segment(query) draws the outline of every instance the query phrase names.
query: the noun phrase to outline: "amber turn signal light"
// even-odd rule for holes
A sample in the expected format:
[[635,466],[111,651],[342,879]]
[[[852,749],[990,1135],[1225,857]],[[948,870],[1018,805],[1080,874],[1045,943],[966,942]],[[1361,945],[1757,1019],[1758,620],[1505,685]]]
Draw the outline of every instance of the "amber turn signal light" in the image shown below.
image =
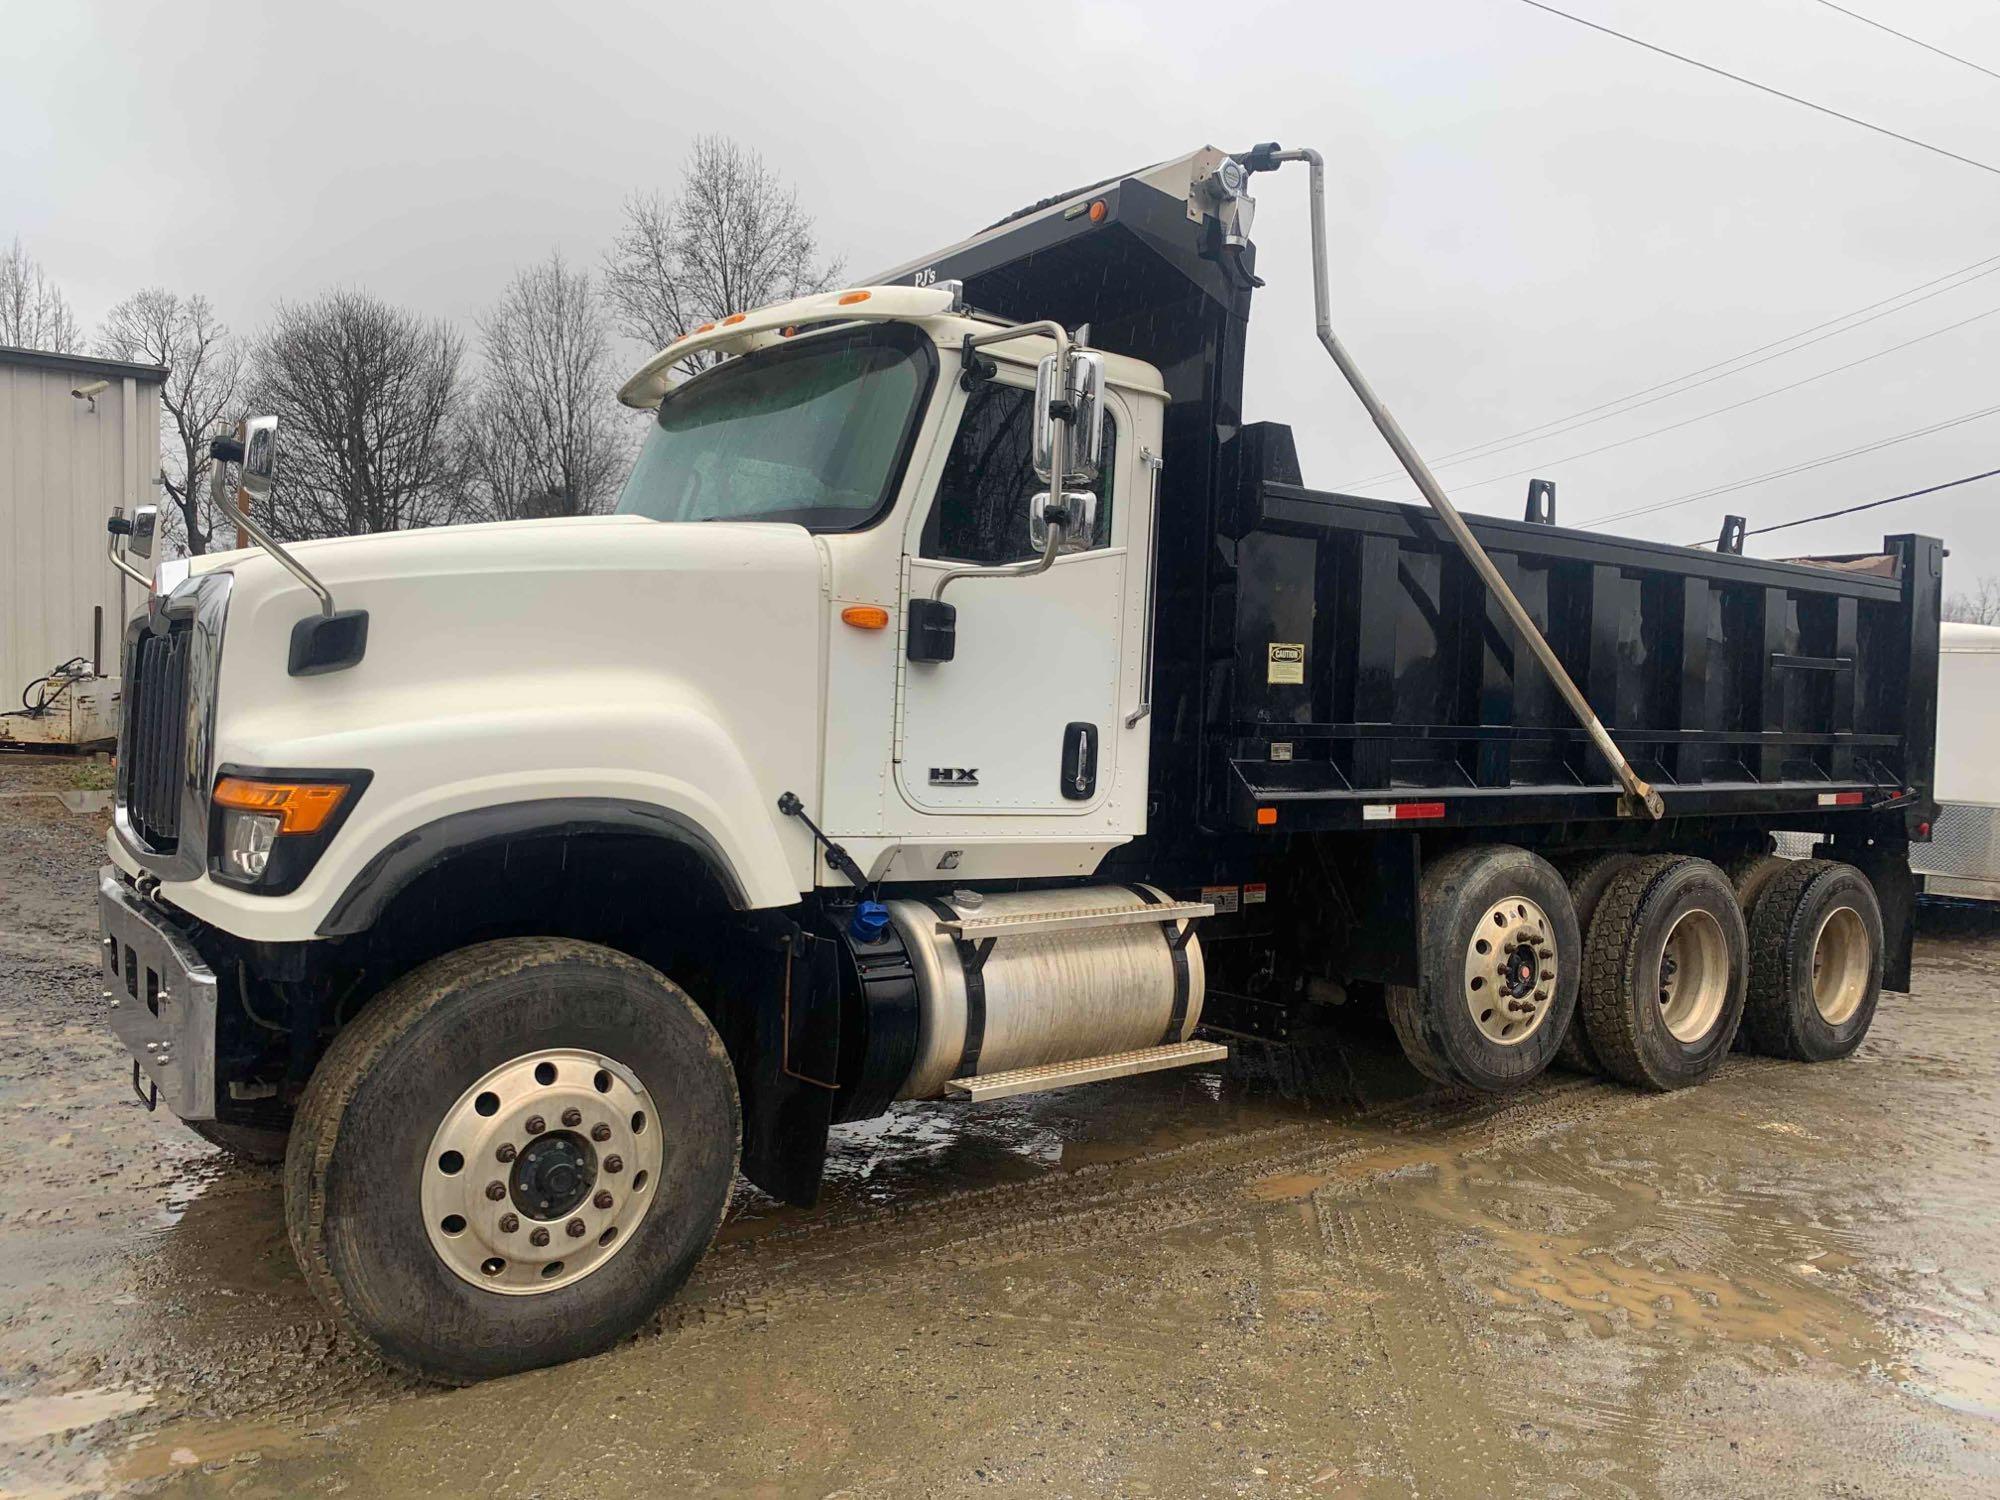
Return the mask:
[[841,610],[841,618],[847,625],[866,630],[882,630],[889,624],[889,613],[884,607],[872,605],[851,605]]
[[319,832],[340,806],[350,789],[345,783],[299,783],[254,781],[238,777],[224,777],[217,783],[213,800],[217,806],[243,811],[278,815],[280,834]]

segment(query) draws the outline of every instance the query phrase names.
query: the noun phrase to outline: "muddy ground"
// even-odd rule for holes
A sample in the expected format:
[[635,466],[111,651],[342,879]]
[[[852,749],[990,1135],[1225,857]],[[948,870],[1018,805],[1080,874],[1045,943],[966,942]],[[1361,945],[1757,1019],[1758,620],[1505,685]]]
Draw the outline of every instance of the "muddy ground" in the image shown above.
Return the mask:
[[797,1212],[741,1188],[719,1244],[660,1323],[602,1358],[466,1390],[426,1389],[386,1372],[334,1330],[305,1291],[283,1238],[277,1170],[239,1167],[136,1101],[96,1000],[92,884],[104,820],[25,791],[74,787],[69,764],[0,757],[0,1494],[612,1496],[691,1493],[879,1497],[970,1491],[1048,1495],[2000,1495],[2000,1087],[1994,1031],[2000,924],[1967,913],[1928,913],[1915,995],[1889,998],[1868,1045],[1850,1062],[1813,1068],[1740,1057],[1701,1090],[1664,1098],[1563,1074],[1504,1102],[1422,1092],[1367,1023],[1327,1063],[1328,1095],[1303,1099],[1260,1066],[1144,1078],[975,1109],[922,1106],[841,1134],[822,1206]]

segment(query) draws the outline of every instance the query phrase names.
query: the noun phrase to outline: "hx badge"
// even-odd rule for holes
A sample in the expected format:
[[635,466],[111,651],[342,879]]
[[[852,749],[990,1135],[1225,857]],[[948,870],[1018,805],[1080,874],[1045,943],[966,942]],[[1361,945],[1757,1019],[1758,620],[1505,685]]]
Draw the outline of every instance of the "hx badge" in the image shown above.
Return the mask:
[[1303,684],[1306,646],[1302,643],[1273,643],[1268,644],[1268,664],[1267,683],[1272,684]]
[[929,771],[929,784],[933,786],[975,786],[979,784],[976,768],[958,768],[932,767]]

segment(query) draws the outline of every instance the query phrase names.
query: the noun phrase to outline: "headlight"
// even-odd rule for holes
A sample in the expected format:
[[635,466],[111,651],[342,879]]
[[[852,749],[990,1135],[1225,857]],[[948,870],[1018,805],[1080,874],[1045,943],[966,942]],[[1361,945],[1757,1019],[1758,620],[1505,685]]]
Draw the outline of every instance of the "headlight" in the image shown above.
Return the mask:
[[223,866],[228,873],[250,882],[263,877],[282,824],[281,816],[230,809],[223,813],[221,844]]
[[266,894],[284,894],[296,888],[311,870],[367,784],[369,773],[360,771],[279,772],[223,766],[214,789],[209,864],[211,876],[221,882]]

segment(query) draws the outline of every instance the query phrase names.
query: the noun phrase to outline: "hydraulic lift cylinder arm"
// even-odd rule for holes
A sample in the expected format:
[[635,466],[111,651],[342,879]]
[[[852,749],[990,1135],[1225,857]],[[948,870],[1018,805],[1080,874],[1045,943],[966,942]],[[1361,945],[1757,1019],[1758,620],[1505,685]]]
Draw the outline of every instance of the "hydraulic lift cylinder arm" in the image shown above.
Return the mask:
[[1635,772],[1541,633],[1389,411],[1384,406],[1331,329],[1325,218],[1323,159],[1316,150],[1301,148],[1274,152],[1263,158],[1271,162],[1303,161],[1309,165],[1314,297],[1318,337],[1406,472],[1446,528],[1463,556],[1500,604],[1519,635],[1545,671],[1598,750],[1609,763],[1625,793],[1627,814],[1662,818],[1665,806],[1659,794]]

